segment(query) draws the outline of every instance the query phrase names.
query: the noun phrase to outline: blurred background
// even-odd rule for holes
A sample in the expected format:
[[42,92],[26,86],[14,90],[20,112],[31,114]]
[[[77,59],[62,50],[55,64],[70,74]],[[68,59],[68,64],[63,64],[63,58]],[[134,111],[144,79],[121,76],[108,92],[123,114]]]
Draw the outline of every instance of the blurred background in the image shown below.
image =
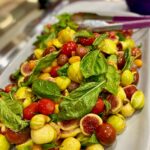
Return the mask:
[[[63,3],[67,4],[70,3],[80,1],[82,1],[80,0],[0,0],[0,75],[3,70],[8,64],[16,55],[20,49],[25,45],[22,44],[26,42],[34,35],[35,35],[34,27],[38,25],[43,18],[48,14],[49,14],[57,7]],[[128,2],[129,8],[132,11],[137,12],[143,14],[148,14],[150,11],[150,0],[126,0]],[[124,0],[103,0],[106,1],[110,1],[115,3],[117,2],[124,1]],[[144,2],[145,6],[142,6],[143,2]],[[88,0],[92,2],[94,0]],[[83,1],[88,1],[86,0],[82,0]],[[147,6],[147,10],[146,12],[146,8]],[[16,48],[16,46],[18,47],[20,48]],[[58,8],[61,9],[61,7]]]

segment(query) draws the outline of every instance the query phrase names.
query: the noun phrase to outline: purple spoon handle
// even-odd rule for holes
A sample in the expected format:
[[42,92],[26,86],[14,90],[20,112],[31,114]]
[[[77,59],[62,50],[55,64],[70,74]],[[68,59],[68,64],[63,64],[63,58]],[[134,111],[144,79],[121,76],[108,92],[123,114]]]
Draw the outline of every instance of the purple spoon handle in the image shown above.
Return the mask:
[[88,26],[82,24],[81,23],[79,28],[82,29],[80,28],[84,29],[86,28],[94,32],[110,31],[115,30],[126,30],[130,29],[145,28],[149,28],[150,26],[150,19],[148,20],[141,20],[131,21],[119,23],[110,24],[98,27]]
[[114,21],[118,22],[121,21],[119,22],[126,21],[130,21],[139,20],[150,19],[150,16],[115,16],[101,15],[93,13],[80,12],[78,13],[73,14],[72,18],[74,18],[72,19],[76,21],[90,19],[101,20],[110,21]]

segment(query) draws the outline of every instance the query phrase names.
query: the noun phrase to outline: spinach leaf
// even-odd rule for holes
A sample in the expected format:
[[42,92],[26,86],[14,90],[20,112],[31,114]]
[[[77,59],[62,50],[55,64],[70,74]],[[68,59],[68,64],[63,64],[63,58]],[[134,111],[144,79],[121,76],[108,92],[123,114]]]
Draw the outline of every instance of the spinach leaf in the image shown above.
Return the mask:
[[60,104],[60,111],[59,115],[60,119],[64,120],[68,120],[77,118],[81,118],[82,117],[91,111],[94,106],[96,102],[100,92],[101,92],[103,84],[105,83],[105,80],[99,83],[97,82],[92,82],[82,85],[78,88],[72,92],[71,92],[69,96],[65,97],[65,98]]
[[99,144],[98,140],[97,139],[95,134],[94,133],[90,136],[92,137],[85,138],[85,140],[81,141],[81,145],[84,146],[88,146],[94,144]]
[[58,70],[57,72],[59,76],[67,76],[67,72],[69,65],[68,63],[64,65],[59,69]]
[[29,78],[24,84],[24,85],[28,85],[32,83],[37,77],[41,71],[43,69],[51,65],[51,63],[55,60],[59,53],[59,51],[58,51],[51,53],[47,55],[46,56],[41,58],[42,59],[39,59],[32,73],[29,77]]
[[43,49],[46,48],[46,43],[50,40],[55,38],[56,37],[56,33],[54,32],[49,33],[51,34],[45,34],[38,36],[37,35],[37,39],[34,43],[34,45],[38,46],[38,47]]
[[89,78],[91,76],[95,76],[105,73],[107,70],[107,63],[105,58],[102,53],[101,54],[99,50],[94,50],[96,51],[92,51],[87,54],[81,61],[81,67],[80,65],[81,71],[82,73],[85,78]]
[[94,34],[93,33],[86,30],[81,30],[77,32],[76,31],[75,37],[90,37]]
[[106,78],[107,82],[105,84],[104,88],[110,92],[111,93],[115,95],[117,94],[119,85],[120,83],[120,76],[115,67],[111,65],[108,65],[108,69],[106,74]]
[[56,83],[50,81],[44,80],[35,80],[32,85],[32,90],[34,94],[43,98],[50,98],[55,101],[57,101],[61,95],[60,90],[56,84]]
[[118,32],[117,35],[119,37],[119,41],[125,41],[126,38],[125,37],[122,33]]
[[21,119],[23,109],[21,104],[13,98],[13,96],[9,94],[0,93],[1,96],[0,101],[0,119],[4,124],[7,127],[13,130],[14,131],[19,131],[28,126],[28,122],[25,121]]
[[56,145],[56,144],[52,142],[52,143],[43,144],[42,147],[43,150],[47,150],[52,149],[58,147],[58,145]]
[[108,35],[107,34],[103,34],[101,35],[95,39],[95,41],[93,43],[94,46],[98,46],[102,41],[108,37]]
[[126,63],[125,64],[122,70],[123,71],[129,69],[130,69],[130,68],[132,64],[134,59],[131,55],[131,49],[126,49],[124,54]]

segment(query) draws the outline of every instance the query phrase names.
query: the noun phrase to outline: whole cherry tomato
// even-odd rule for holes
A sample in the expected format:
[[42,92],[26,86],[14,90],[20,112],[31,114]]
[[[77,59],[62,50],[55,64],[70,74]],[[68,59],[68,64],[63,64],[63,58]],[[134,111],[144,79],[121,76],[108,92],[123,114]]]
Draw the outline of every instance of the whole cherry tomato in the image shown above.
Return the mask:
[[67,55],[69,58],[72,54],[72,52],[75,52],[77,48],[77,44],[73,41],[68,41],[70,42],[65,43],[62,47],[61,53]]
[[104,145],[108,146],[112,144],[113,144],[114,140],[115,142],[116,136],[116,132],[114,128],[112,127],[113,126],[107,123],[104,123],[99,126],[98,127],[96,130],[96,136],[99,141],[100,142]]
[[21,144],[27,141],[30,137],[30,129],[28,128],[26,128],[18,132],[15,132],[9,129],[7,129],[5,135],[8,141],[12,144]]
[[39,100],[38,105],[38,109],[40,113],[45,115],[49,115],[53,113],[55,109],[55,103],[51,100],[46,98],[42,98],[44,99]]
[[38,114],[38,104],[39,103],[35,102],[31,104],[23,110],[23,118],[29,120],[35,115],[36,115],[37,112]]
[[92,113],[99,114],[104,111],[105,106],[103,101],[100,97],[97,102],[96,103],[96,104],[92,110]]
[[94,37],[88,38],[82,37],[80,38],[79,39],[79,43],[85,46],[89,46],[92,45],[93,41],[94,43],[95,38]]
[[4,91],[8,93],[12,90],[13,87],[15,87],[15,84],[8,84],[5,88],[5,90]]
[[56,66],[52,67],[52,68],[50,72],[50,75],[53,77],[57,77],[58,76],[57,72],[60,67],[61,66]]

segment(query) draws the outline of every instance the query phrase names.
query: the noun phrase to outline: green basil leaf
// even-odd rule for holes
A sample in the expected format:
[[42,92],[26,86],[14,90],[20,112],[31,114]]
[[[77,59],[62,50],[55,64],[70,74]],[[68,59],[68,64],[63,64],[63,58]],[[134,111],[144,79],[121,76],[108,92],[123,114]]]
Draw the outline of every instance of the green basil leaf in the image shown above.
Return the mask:
[[60,69],[59,68],[57,72],[59,76],[67,76],[67,72],[69,65],[70,64],[67,64],[63,65]]
[[108,69],[106,75],[106,79],[107,81],[105,85],[105,89],[111,93],[115,95],[117,94],[119,85],[120,83],[120,76],[115,67],[111,65],[108,65]]
[[28,126],[28,122],[25,121],[21,119],[23,109],[20,103],[15,100],[14,100],[12,96],[8,95],[10,94],[4,96],[4,94],[0,94],[3,96],[0,99],[0,119],[4,124],[4,125],[12,130],[17,132],[18,131],[19,131]]
[[122,70],[123,71],[129,69],[130,69],[131,66],[133,62],[134,58],[135,57],[132,57],[131,53],[131,49],[126,49],[124,54],[126,63],[125,64]]
[[61,94],[60,90],[56,84],[56,83],[50,81],[44,80],[35,80],[32,85],[32,90],[34,94],[43,98],[49,98],[55,101],[56,101],[60,98]]
[[105,80],[99,83],[95,82],[93,82],[87,83],[83,85],[76,89],[67,96],[60,104],[60,111],[59,115],[60,119],[64,120],[68,120],[77,118],[81,118],[82,117],[88,113],[91,112],[92,109],[96,103],[98,97],[100,92],[101,92],[103,84],[105,83]]
[[89,78],[91,76],[95,76],[105,73],[107,70],[107,63],[105,58],[102,53],[101,54],[99,50],[94,50],[96,51],[92,51],[87,54],[81,61],[81,67],[80,65],[81,71],[82,73],[85,78]]
[[94,34],[86,30],[81,30],[77,32],[76,31],[75,37],[90,37]]
[[96,137],[95,133],[94,133],[90,136],[92,137],[84,137],[86,136],[80,137],[79,141],[80,140],[82,146],[84,147],[94,144],[99,144],[99,143]]
[[29,78],[24,84],[24,85],[28,85],[32,83],[37,77],[40,73],[42,69],[43,69],[51,65],[54,60],[55,60],[59,53],[59,51],[57,51],[52,53],[51,53],[47,55],[46,56],[41,58],[42,59],[39,59],[32,73],[29,77]]
[[107,34],[103,34],[101,35],[94,40],[93,44],[94,46],[98,46],[102,41],[108,37],[108,35]]
[[43,150],[47,150],[58,147],[55,143],[46,143],[48,144],[43,144],[42,147]]
[[111,108],[111,105],[107,100],[103,100],[106,110],[106,113],[108,113]]
[[122,33],[118,32],[117,35],[119,37],[119,41],[125,41],[126,39],[124,35]]

